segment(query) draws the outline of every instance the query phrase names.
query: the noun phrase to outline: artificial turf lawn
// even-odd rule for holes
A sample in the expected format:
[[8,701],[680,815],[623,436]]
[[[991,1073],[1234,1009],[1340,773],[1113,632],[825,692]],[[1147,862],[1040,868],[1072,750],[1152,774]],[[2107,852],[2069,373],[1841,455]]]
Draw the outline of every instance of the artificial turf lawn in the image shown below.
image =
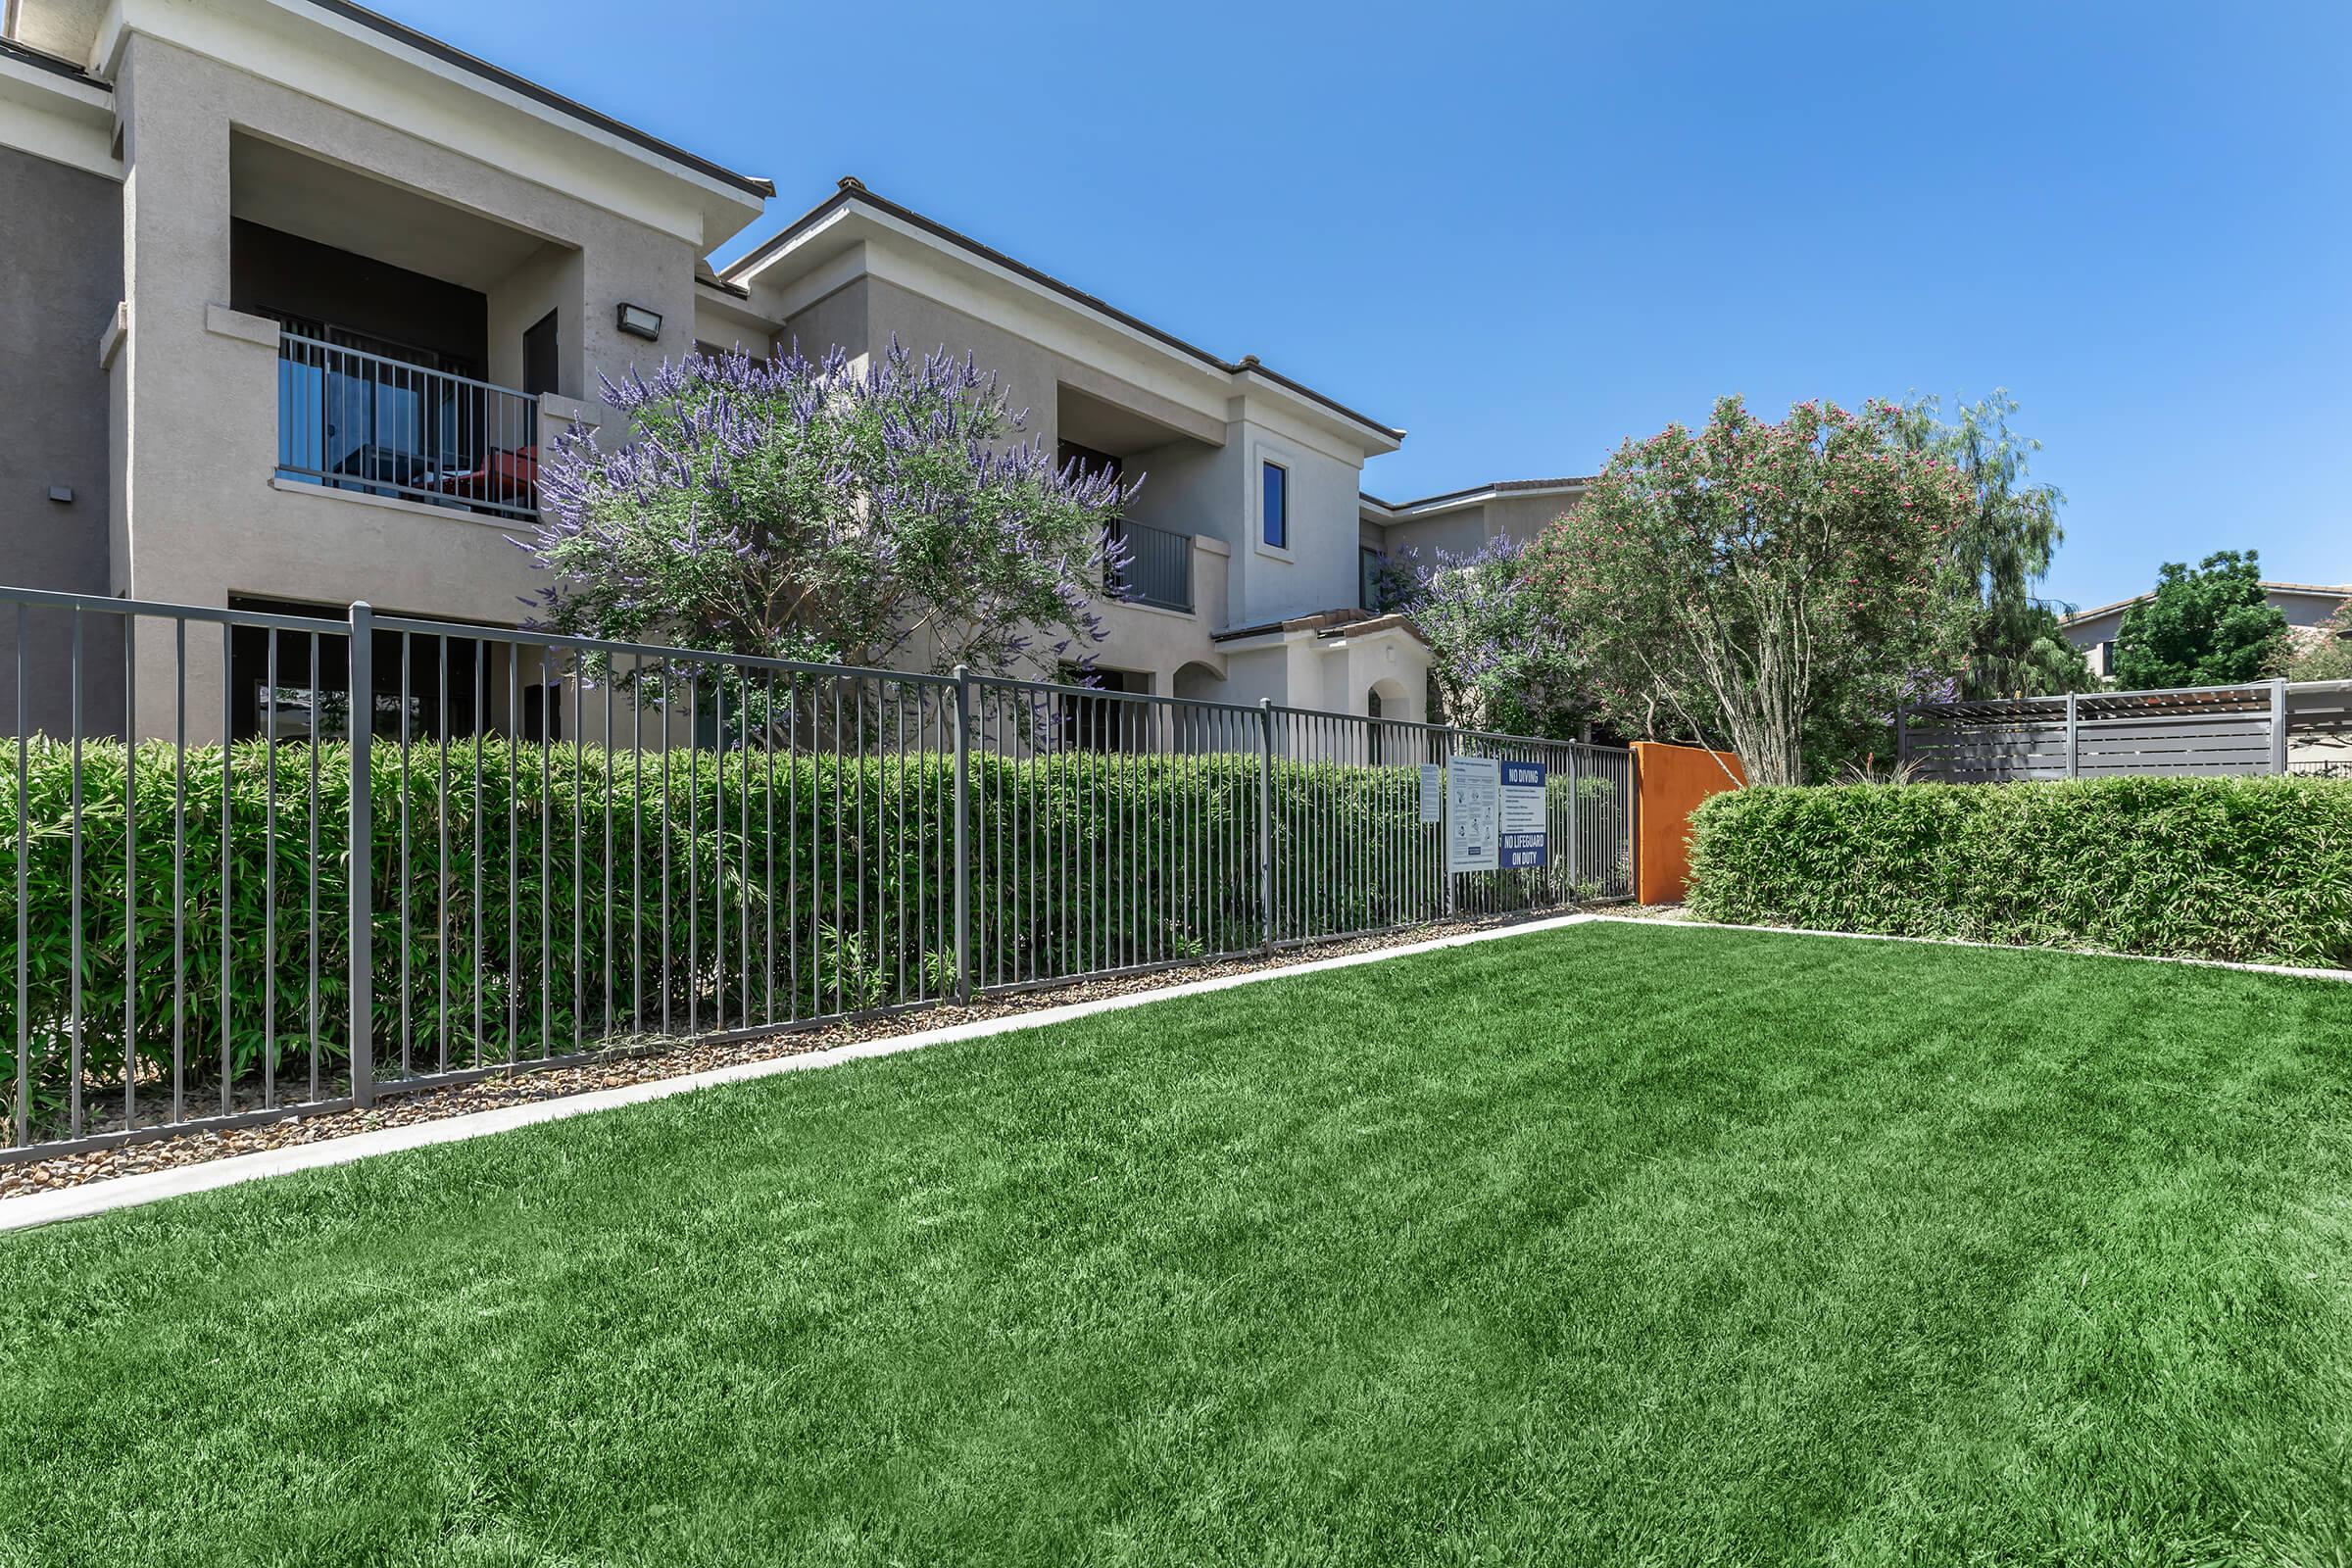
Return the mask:
[[1251,987],[294,1176],[0,1240],[0,1563],[1849,1561],[2338,1562],[2352,1547],[2352,986],[2099,958],[1592,924]]

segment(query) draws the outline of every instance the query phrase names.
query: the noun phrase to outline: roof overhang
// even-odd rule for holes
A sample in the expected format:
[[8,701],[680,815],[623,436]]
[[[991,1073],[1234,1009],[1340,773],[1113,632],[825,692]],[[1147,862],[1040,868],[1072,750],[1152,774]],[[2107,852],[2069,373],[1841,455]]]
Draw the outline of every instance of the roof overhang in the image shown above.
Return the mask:
[[[2320,585],[2263,581],[2257,584],[2268,598],[2310,599],[2331,604],[2339,604],[2352,600],[2352,585]],[[2155,598],[2155,591],[2151,590],[2126,599],[2092,609],[2079,611],[2060,619],[2057,626],[2062,630],[2115,613]]]
[[1429,517],[1507,499],[1552,496],[1570,497],[1585,494],[1596,476],[1550,479],[1498,481],[1410,501],[1393,503],[1359,491],[1361,514],[1385,523]]
[[1213,633],[1210,641],[1234,653],[1305,641],[1319,641],[1336,644],[1393,634],[1403,634],[1426,645],[1427,638],[1407,615],[1396,612],[1378,612],[1348,607]]
[[748,286],[763,279],[798,310],[797,294],[817,298],[842,286],[868,265],[859,247],[892,243],[916,246],[1086,321],[1153,355],[1182,365],[1189,373],[1215,377],[1219,389],[1231,395],[1254,396],[1289,409],[1337,431],[1368,457],[1396,450],[1405,434],[1264,366],[1253,355],[1230,362],[907,208],[875,195],[855,179],[845,179],[836,193],[719,272],[723,281]]
[[114,150],[115,107],[110,87],[68,63],[22,46],[0,45],[0,145],[118,180],[122,177],[122,167]]
[[91,70],[109,79],[118,74],[128,36],[144,34],[243,71],[686,239],[702,250],[720,244],[759,218],[773,187],[767,180],[738,173],[348,0],[112,0],[92,46]]

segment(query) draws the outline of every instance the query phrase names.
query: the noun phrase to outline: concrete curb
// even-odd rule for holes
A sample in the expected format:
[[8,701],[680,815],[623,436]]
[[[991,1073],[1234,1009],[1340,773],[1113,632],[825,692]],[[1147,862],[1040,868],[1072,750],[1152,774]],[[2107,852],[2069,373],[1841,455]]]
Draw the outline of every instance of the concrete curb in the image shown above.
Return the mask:
[[1390,948],[1209,979],[856,1043],[817,1052],[752,1062],[499,1109],[414,1123],[339,1138],[0,1200],[0,1232],[50,1224],[285,1173],[333,1166],[376,1155],[463,1141],[722,1085],[907,1052],[934,1045],[1052,1026],[1089,1016],[1247,986],[1577,925],[1601,918],[1587,912],[1447,936]]
[[1963,939],[1924,937],[1727,923],[1691,918],[1656,918],[1597,913],[1586,917],[1594,922],[1914,944],[1947,946],[1993,952],[2051,955],[2187,966],[2351,983],[2352,971],[2299,967],[2166,956],[2111,953],[2105,951],[1993,943]]

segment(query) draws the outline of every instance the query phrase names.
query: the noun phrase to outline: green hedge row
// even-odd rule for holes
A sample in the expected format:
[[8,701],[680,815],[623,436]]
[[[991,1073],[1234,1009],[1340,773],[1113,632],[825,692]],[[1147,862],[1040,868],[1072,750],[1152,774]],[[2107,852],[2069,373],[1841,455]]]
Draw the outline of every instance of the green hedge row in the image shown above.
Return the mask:
[[2316,966],[2352,967],[2352,783],[2321,779],[2146,777],[2059,783],[1870,785],[1747,789],[1714,797],[1693,812],[1689,902],[1695,913],[1726,921]]
[[[953,988],[953,758],[933,753],[863,759],[685,750],[625,754],[583,748],[491,741],[440,750],[373,749],[375,1056],[395,1063],[404,1033],[421,1065],[528,1058],[611,1035],[818,1015],[937,996]],[[972,913],[981,985],[1246,949],[1261,939],[1256,871],[1260,760],[1253,754],[1170,757],[1066,754],[1043,760],[973,758]],[[308,1082],[314,1007],[325,1071],[347,1058],[348,748],[278,746],[272,809],[269,748],[256,741],[234,749],[227,779],[228,1076]],[[126,989],[136,998],[130,1054],[157,1082],[172,1062],[175,753],[163,744],[136,748],[135,962],[125,962],[125,748],[97,743],[81,759],[81,1032],[85,1086],[122,1078]],[[1438,878],[1395,875],[1435,856],[1435,832],[1419,823],[1416,768],[1276,763],[1273,823],[1287,937],[1330,934],[1433,917]],[[70,751],[42,741],[29,754],[28,1018],[36,1106],[53,1106],[70,1079],[74,877]],[[223,762],[220,749],[192,748],[186,756],[179,969],[189,1081],[219,1083],[222,1054]],[[0,1055],[15,1052],[15,756],[0,756]],[[1572,896],[1564,864],[1516,887],[1529,902]],[[1623,813],[1605,781],[1586,779],[1581,811]],[[274,883],[274,944],[264,941]]]

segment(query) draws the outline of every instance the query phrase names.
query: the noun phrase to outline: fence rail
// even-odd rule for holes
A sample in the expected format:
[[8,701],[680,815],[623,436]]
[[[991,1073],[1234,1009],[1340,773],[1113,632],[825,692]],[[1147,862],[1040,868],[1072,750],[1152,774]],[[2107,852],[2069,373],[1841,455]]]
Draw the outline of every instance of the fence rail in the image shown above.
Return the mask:
[[1927,779],[1949,782],[1988,782],[2147,775],[2325,773],[2324,763],[2352,760],[2352,682],[2290,682],[2280,680],[2233,686],[2093,694],[1918,706],[1897,714],[1898,756]]
[[[1249,707],[996,678],[848,668],[380,615],[360,604],[341,620],[0,589],[0,647],[15,645],[13,740],[0,763],[15,831],[0,840],[5,1039],[15,1056],[3,1158],[367,1103],[380,1096],[688,1037],[738,1035],[1627,894],[1634,773],[1626,751],[1261,705]],[[1459,756],[1544,763],[1547,862],[1519,869],[1448,874],[1443,774],[1433,813],[1424,769]]]

